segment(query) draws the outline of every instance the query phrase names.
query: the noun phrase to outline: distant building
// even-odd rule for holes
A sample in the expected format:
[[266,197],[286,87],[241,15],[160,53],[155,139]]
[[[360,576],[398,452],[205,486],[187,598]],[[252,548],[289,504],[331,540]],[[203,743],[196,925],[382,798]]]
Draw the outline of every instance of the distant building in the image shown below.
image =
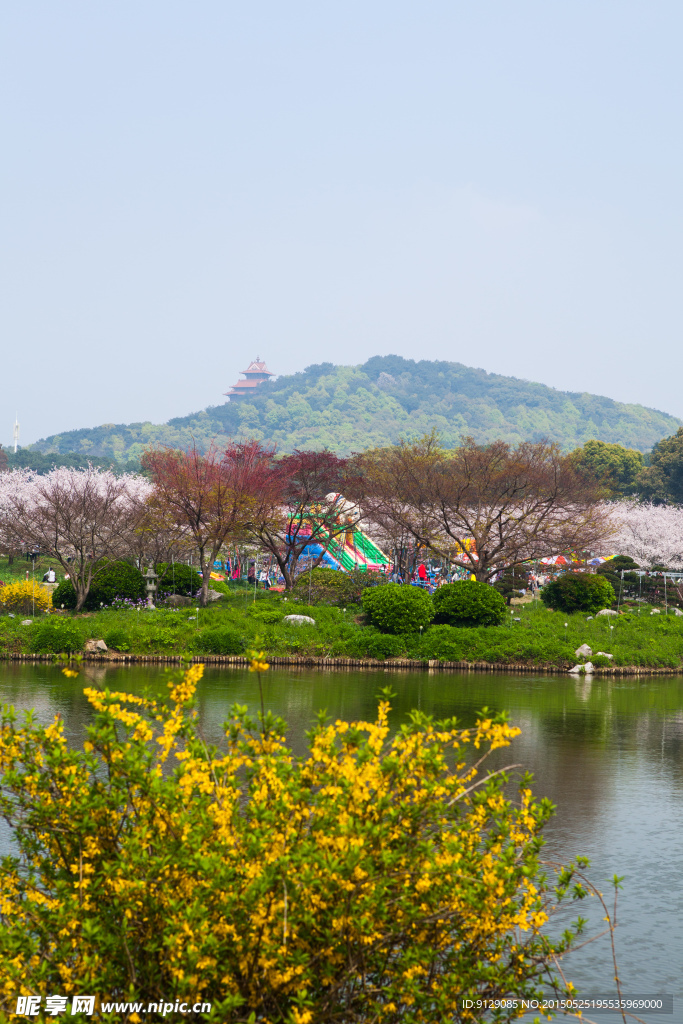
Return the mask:
[[228,392],[224,393],[231,400],[237,397],[243,397],[254,393],[259,386],[275,374],[267,370],[266,363],[261,360],[258,354],[256,358],[245,371],[240,371],[246,378],[246,380],[237,382]]

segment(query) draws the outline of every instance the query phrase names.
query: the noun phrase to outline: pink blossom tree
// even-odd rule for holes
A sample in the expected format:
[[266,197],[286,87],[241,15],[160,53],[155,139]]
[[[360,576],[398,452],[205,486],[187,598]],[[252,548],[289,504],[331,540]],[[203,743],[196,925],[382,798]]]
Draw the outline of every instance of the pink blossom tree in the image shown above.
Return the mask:
[[[152,488],[145,478],[132,474],[117,476],[111,472],[94,469],[78,470],[61,467],[43,476],[15,477],[14,486],[3,487],[2,514],[5,529],[15,530],[27,541],[52,556],[69,576],[76,593],[76,611],[82,610],[93,580],[104,567],[104,560],[119,558],[129,553],[134,547],[135,531]],[[15,474],[2,474],[3,484],[6,478]]]

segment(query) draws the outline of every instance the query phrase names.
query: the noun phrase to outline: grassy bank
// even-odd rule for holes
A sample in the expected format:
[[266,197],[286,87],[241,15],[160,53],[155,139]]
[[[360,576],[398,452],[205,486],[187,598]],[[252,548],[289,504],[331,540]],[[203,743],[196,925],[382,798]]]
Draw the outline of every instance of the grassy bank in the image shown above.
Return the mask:
[[[493,627],[463,628],[436,625],[409,637],[385,635],[363,625],[359,607],[343,609],[321,605],[310,606],[279,595],[259,593],[256,602],[252,591],[237,591],[204,609],[106,610],[81,616],[58,614],[36,618],[32,625],[22,625],[22,617],[0,616],[0,655],[46,654],[83,649],[88,640],[104,640],[110,650],[131,655],[236,655],[253,646],[262,647],[271,657],[396,658],[514,664],[570,666],[576,663],[575,649],[582,644],[613,655],[612,665],[663,668],[683,668],[683,618],[650,614],[649,606],[614,617],[597,617],[589,621],[585,614],[567,615],[546,610],[539,602],[515,608],[505,625]],[[315,625],[293,625],[282,620],[290,613],[308,615],[315,619]]]

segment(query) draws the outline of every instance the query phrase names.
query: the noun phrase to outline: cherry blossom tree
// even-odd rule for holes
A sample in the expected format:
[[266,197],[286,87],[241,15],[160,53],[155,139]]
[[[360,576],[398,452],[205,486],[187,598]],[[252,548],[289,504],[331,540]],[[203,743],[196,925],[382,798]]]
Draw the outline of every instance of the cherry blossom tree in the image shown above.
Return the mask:
[[611,514],[614,531],[609,545],[620,554],[629,555],[644,569],[650,569],[658,564],[673,569],[683,568],[683,508],[630,501],[617,503],[612,509]]
[[8,555],[9,565],[13,562],[15,556],[27,541],[23,534],[21,525],[13,511],[13,505],[16,500],[32,494],[32,485],[37,473],[28,469],[16,469],[0,473],[0,549]]
[[[133,545],[135,529],[152,489],[150,483],[143,477],[133,474],[118,475],[97,469],[77,470],[60,467],[41,477],[19,470],[2,476],[3,485],[2,510],[3,531],[15,531],[24,540],[54,558],[68,575],[76,593],[76,611],[82,610],[93,580],[104,567],[106,559],[120,558],[130,553]],[[8,486],[4,485],[7,477],[13,478]]]

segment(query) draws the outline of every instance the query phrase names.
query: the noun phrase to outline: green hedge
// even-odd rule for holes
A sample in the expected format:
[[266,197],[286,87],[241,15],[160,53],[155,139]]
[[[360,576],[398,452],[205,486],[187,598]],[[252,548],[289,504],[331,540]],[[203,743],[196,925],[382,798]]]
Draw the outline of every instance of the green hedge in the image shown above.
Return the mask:
[[487,626],[498,625],[505,620],[505,600],[498,591],[488,584],[471,580],[447,584],[437,589],[433,597],[436,623],[460,626]]
[[579,611],[594,613],[611,606],[617,600],[613,587],[603,576],[584,573],[566,573],[544,586],[540,597],[546,606],[568,613]]
[[431,596],[420,587],[391,583],[380,587],[369,588],[363,593],[362,602],[363,610],[369,623],[384,633],[397,634],[406,634],[417,633],[421,627],[426,628],[432,620],[434,612]]

